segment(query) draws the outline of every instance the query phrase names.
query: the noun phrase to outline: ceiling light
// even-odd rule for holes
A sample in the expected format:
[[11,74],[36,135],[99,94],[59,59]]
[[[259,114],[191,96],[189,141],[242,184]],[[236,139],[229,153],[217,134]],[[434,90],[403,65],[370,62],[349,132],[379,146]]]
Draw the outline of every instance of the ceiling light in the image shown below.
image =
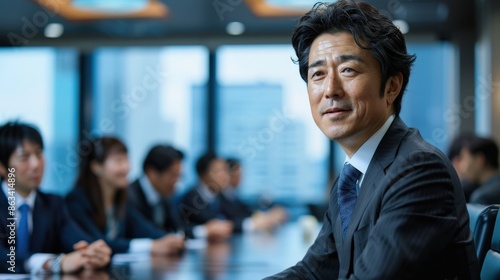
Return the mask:
[[407,22],[403,20],[393,20],[393,24],[400,29],[400,31],[404,34],[408,33],[409,31],[409,26]]
[[64,27],[62,24],[58,23],[51,23],[45,26],[44,33],[45,37],[50,38],[56,38],[60,37],[63,33],[64,31]]
[[73,0],[72,3],[74,7],[87,10],[103,12],[120,13],[129,13],[139,11],[144,9],[148,4],[149,0],[105,0],[107,1],[99,0]]
[[243,23],[239,22],[231,22],[226,26],[226,30],[228,34],[233,35],[240,35],[244,33],[245,29],[245,27]]

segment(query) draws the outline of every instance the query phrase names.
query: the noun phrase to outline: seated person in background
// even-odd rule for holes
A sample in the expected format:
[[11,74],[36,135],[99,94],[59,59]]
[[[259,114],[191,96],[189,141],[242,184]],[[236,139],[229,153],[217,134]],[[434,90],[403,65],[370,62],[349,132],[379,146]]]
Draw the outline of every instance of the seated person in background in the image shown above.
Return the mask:
[[451,143],[448,152],[448,156],[460,179],[465,196],[466,202],[470,202],[470,196],[473,191],[478,188],[479,184],[471,182],[464,177],[465,170],[462,170],[465,165],[463,163],[462,151],[467,144],[475,137],[473,133],[462,133],[455,137]]
[[[233,231],[233,222],[227,219],[222,211],[220,201],[220,192],[227,186],[229,179],[225,161],[212,153],[207,153],[198,159],[196,166],[196,171],[199,178],[199,184],[190,190],[182,197],[178,207],[180,212],[181,220],[185,228],[193,228],[193,234],[196,236],[206,236],[211,241],[220,241],[229,238]],[[208,227],[212,231],[216,231],[216,234],[208,235]],[[207,225],[204,227],[196,227],[200,225]]]
[[493,140],[475,136],[467,141],[461,151],[460,155],[461,159],[460,168],[463,172],[463,176],[466,180],[479,185],[480,186],[471,193],[469,202],[487,205],[500,203],[500,177],[498,157],[499,151],[497,144]]
[[184,230],[187,237],[204,238],[205,235],[195,236],[194,233],[203,233],[210,239],[222,239],[226,238],[227,232],[218,228],[224,228],[225,224],[217,220],[210,221],[203,225],[198,225],[198,230],[193,230],[193,226],[189,226],[183,229],[180,222],[179,212],[174,210],[171,199],[175,190],[175,186],[181,174],[182,167],[183,153],[173,147],[164,145],[157,145],[150,149],[145,158],[143,164],[143,170],[144,174],[131,185],[129,191],[129,202],[131,207],[135,207],[149,222],[153,223],[158,227],[168,232],[175,232],[180,230]]
[[[43,177],[44,167],[43,142],[40,133],[31,125],[14,122],[10,122],[0,127],[0,183],[1,187],[0,196],[0,263],[0,273],[10,273],[14,272],[27,273],[71,273],[82,269],[93,270],[106,266],[110,261],[111,249],[101,240],[90,243],[93,239],[83,233],[70,217],[63,199],[57,196],[43,193],[38,189]],[[11,218],[15,218],[15,228],[11,227],[12,222]],[[16,208],[12,212],[7,208],[11,206]],[[12,254],[16,260],[10,264]],[[15,236],[16,239],[7,238],[10,236]]]
[[230,158],[226,160],[229,176],[229,187],[224,188],[222,192],[221,202],[224,206],[225,209],[229,209],[229,215],[232,220],[243,220],[251,217],[249,226],[253,229],[258,230],[272,230],[287,219],[285,209],[277,206],[273,207],[267,212],[258,211],[254,211],[240,199],[237,197],[237,189],[241,182],[242,170],[241,163],[236,159]]
[[183,237],[175,235],[167,235],[165,231],[159,229],[149,222],[132,207],[127,207],[127,194],[129,163],[126,146],[118,139],[111,137],[104,137],[92,141],[90,151],[82,156],[80,170],[75,188],[66,197],[68,207],[75,221],[92,237],[104,239],[110,246],[114,253],[123,253],[150,252],[156,255],[169,255],[178,254],[184,247]]

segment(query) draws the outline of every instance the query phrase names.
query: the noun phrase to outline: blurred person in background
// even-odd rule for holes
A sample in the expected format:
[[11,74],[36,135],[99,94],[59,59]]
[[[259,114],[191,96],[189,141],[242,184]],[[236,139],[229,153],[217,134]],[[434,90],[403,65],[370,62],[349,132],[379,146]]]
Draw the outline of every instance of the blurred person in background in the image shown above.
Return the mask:
[[[71,219],[64,201],[61,197],[45,193],[39,190],[45,169],[44,146],[41,135],[37,129],[31,125],[17,122],[9,122],[0,127],[0,183],[1,187],[0,196],[0,263],[0,273],[52,273],[56,274],[77,272],[82,269],[93,270],[106,266],[110,262],[111,250],[103,241],[84,234],[83,230]],[[8,227],[9,218],[15,218],[16,229]],[[14,266],[9,264],[11,254],[15,256]],[[8,205],[15,207],[14,211],[8,212]],[[15,229],[16,235],[7,232]],[[8,236],[15,236],[15,239],[9,239]]]
[[232,220],[239,220],[244,221],[246,218],[248,224],[247,228],[250,230],[265,230],[269,231],[272,230],[287,220],[287,216],[286,211],[283,207],[275,206],[266,211],[255,211],[238,197],[238,193],[237,191],[241,181],[243,170],[240,161],[234,158],[227,158],[226,162],[229,174],[229,187],[225,188],[221,193],[223,206],[226,209],[232,209],[229,214]]
[[214,239],[225,238],[225,232],[218,229],[219,221],[215,220],[199,225],[186,225],[180,222],[180,213],[175,206],[175,202],[172,198],[174,194],[176,185],[178,182],[182,172],[182,161],[185,154],[170,145],[156,145],[149,150],[143,162],[143,175],[131,184],[129,191],[129,201],[130,205],[139,211],[149,222],[153,223],[158,227],[168,232],[177,232],[182,231],[190,238],[205,238]]
[[470,181],[466,179],[466,171],[462,169],[466,166],[463,162],[464,159],[462,150],[463,151],[470,141],[476,137],[473,133],[461,133],[454,138],[450,144],[447,154],[460,179],[465,196],[466,202],[470,202],[470,197],[473,191],[479,187],[479,184]]
[[465,180],[479,186],[471,193],[469,202],[486,205],[495,204],[500,204],[500,186],[499,155],[499,151],[498,146],[494,140],[477,136],[473,136],[467,139],[460,152],[460,160],[457,167]]
[[149,252],[155,255],[176,255],[184,249],[184,238],[175,234],[168,234],[148,221],[132,207],[127,207],[127,198],[128,176],[130,168],[127,149],[124,143],[115,137],[103,137],[91,141],[91,146],[89,152],[82,155],[80,169],[75,187],[66,197],[67,204],[74,219],[91,237],[104,239],[110,246],[114,253],[132,253]]
[[[221,207],[221,196],[220,192],[226,187],[229,181],[229,175],[227,171],[225,160],[210,152],[201,156],[196,163],[196,170],[199,181],[197,185],[186,192],[182,197],[179,203],[178,208],[180,212],[181,220],[185,228],[193,228],[193,236],[204,236],[208,237],[210,241],[220,241],[228,239],[231,235],[233,231],[241,230],[241,224],[234,224],[228,217]],[[211,236],[207,234],[212,232]],[[206,225],[203,227],[199,226]]]

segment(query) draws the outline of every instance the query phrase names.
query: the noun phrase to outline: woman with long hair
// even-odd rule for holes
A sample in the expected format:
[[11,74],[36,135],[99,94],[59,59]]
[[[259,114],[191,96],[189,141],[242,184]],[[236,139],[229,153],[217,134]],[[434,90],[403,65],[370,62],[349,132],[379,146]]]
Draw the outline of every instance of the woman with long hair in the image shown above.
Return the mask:
[[127,149],[124,143],[113,137],[101,137],[90,142],[90,147],[82,152],[79,172],[75,187],[66,197],[69,209],[75,221],[91,236],[104,239],[114,253],[135,252],[143,252],[148,251],[154,254],[175,254],[181,251],[185,245],[182,237],[164,232],[145,220],[133,207],[127,207],[127,199],[128,175],[130,168]]

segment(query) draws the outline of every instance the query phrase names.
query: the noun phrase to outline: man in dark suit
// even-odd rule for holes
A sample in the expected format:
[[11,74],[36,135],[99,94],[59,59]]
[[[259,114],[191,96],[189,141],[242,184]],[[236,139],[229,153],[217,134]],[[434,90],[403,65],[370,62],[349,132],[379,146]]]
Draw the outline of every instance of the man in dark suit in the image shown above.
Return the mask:
[[299,20],[292,37],[302,79],[306,81],[313,120],[326,136],[340,145],[346,154],[344,167],[332,190],[329,207],[325,214],[321,231],[301,262],[269,279],[479,279],[479,270],[473,242],[464,197],[459,180],[451,164],[444,154],[423,140],[418,131],[407,127],[399,117],[403,95],[415,57],[407,53],[404,37],[398,28],[385,16],[369,4],[345,0],[341,0],[331,4],[318,4]]
[[70,218],[62,198],[54,195],[45,194],[38,189],[42,179],[44,170],[43,141],[40,134],[33,126],[11,122],[0,127],[0,174],[1,178],[0,205],[0,263],[0,273],[18,272],[25,273],[44,273],[48,272],[57,273],[68,273],[75,272],[81,269],[96,269],[109,264],[111,249],[101,240],[92,242]]
[[229,176],[229,185],[221,191],[221,201],[222,207],[226,213],[227,212],[230,219],[234,221],[238,221],[239,224],[245,223],[245,219],[247,219],[247,224],[251,230],[263,230],[270,231],[276,228],[287,219],[286,210],[279,206],[274,206],[266,211],[254,210],[242,200],[238,197],[237,190],[241,181],[243,171],[239,160],[232,158],[226,159]]
[[150,149],[145,158],[143,164],[143,175],[131,184],[129,191],[129,199],[130,207],[134,207],[147,219],[158,227],[168,232],[175,232],[184,231],[187,237],[192,238],[225,239],[228,235],[227,223],[215,219],[199,224],[182,223],[180,219],[180,213],[175,206],[172,200],[172,196],[175,191],[175,186],[179,179],[182,169],[182,161],[184,157],[183,153],[171,146],[165,145],[156,145]]
[[459,164],[457,164],[457,172],[461,171],[463,178],[468,181],[479,186],[470,193],[470,203],[474,203],[487,205],[500,203],[500,176],[498,154],[499,156],[499,150],[497,145],[494,140],[474,135],[465,142],[460,152],[459,159]]
[[[182,197],[177,208],[180,214],[180,220],[185,228],[193,228],[193,232],[195,236],[205,236],[210,240],[219,241],[224,240],[231,236],[233,230],[233,226],[242,226],[233,224],[233,223],[222,210],[220,192],[227,186],[229,178],[226,167],[225,161],[212,153],[207,153],[199,158],[196,164],[196,171],[199,177],[199,182],[197,186],[191,189],[186,193]],[[210,231],[217,233],[209,235]]]

